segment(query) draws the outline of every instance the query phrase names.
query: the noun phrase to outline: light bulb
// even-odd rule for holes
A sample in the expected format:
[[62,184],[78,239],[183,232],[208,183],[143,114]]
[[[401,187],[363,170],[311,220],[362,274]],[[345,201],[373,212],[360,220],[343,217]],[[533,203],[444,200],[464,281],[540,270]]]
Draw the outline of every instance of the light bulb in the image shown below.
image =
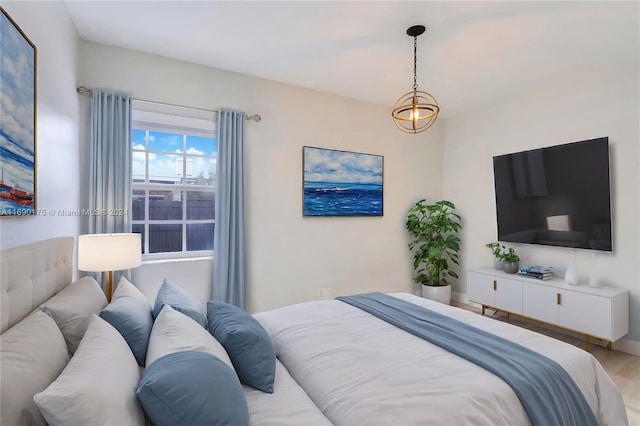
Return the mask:
[[415,130],[416,130],[418,126],[419,116],[419,109],[414,105],[413,109],[412,107],[411,115],[410,119],[411,119],[414,131]]

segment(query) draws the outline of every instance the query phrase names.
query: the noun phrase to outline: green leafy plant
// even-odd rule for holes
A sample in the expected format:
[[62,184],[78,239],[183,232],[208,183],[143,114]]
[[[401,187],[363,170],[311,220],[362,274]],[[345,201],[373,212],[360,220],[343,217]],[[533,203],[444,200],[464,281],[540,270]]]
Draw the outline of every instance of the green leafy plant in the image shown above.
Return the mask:
[[506,248],[505,246],[500,244],[497,242],[492,242],[485,245],[491,250],[493,256],[498,260],[502,260],[503,250],[507,249]]
[[431,286],[442,286],[449,285],[448,277],[458,278],[456,272],[450,269],[454,264],[459,265],[460,238],[458,234],[461,229],[461,217],[456,213],[454,204],[446,200],[438,201],[431,205],[424,199],[417,202],[408,212],[406,226],[411,238],[409,249],[413,251],[414,260],[413,265],[416,273],[415,282]]
[[501,259],[502,259],[504,263],[515,263],[519,261],[520,257],[518,256],[513,248],[509,248],[508,250],[501,255]]

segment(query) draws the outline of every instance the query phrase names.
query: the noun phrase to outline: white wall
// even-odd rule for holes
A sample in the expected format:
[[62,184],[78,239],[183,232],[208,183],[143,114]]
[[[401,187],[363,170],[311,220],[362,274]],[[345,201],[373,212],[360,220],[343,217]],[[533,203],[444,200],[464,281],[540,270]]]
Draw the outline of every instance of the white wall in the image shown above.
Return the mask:
[[80,219],[76,216],[65,216],[57,210],[76,212],[79,208],[79,151],[78,118],[79,102],[75,88],[79,40],[63,2],[23,2],[3,1],[2,6],[36,46],[37,50],[37,107],[36,130],[36,161],[37,189],[36,208],[44,213],[36,217],[0,217],[0,248],[7,248],[53,237],[78,235]]
[[131,280],[147,297],[151,303],[155,303],[155,298],[165,278],[166,279],[178,284],[199,300],[204,305],[207,301],[212,300],[212,286],[210,285],[213,272],[213,261],[211,257],[198,258],[186,260],[156,261],[147,262],[143,267],[134,268],[131,272]]
[[[406,212],[413,203],[422,197],[437,198],[441,195],[442,123],[425,134],[407,136],[395,128],[388,108],[252,77],[98,44],[81,42],[81,77],[77,84],[126,92],[135,98],[205,109],[228,107],[262,115],[261,123],[247,123],[247,143],[248,309],[253,312],[316,298],[318,287],[332,287],[332,296],[367,291],[407,291],[413,289],[411,260],[407,247],[408,238],[404,226]],[[365,218],[303,218],[302,213],[302,148],[306,145],[384,155],[384,216]],[[167,271],[157,265],[144,265],[133,272],[132,279],[160,282]],[[188,264],[172,263],[175,280],[187,272]],[[201,273],[202,285],[209,285],[212,277],[207,273]],[[191,274],[188,279],[198,279]]]
[[[638,190],[640,162],[640,135],[638,121],[640,114],[640,89],[637,70],[631,74],[623,75],[593,76],[588,79],[575,78],[571,84],[550,85],[544,90],[522,94],[519,98],[447,121],[445,126],[444,157],[444,197],[453,200],[459,208],[464,219],[464,229],[462,235],[462,269],[492,265],[492,256],[484,244],[496,240],[496,227],[492,156],[523,150],[605,136],[609,137],[611,158],[612,216],[614,245],[612,254],[597,252],[595,265],[600,284],[626,288],[630,293],[630,332],[627,339],[640,343],[640,273],[638,267],[640,256],[640,199]],[[555,267],[558,275],[563,276],[572,254],[572,249],[512,244],[520,255],[522,264],[547,264]],[[585,284],[588,280],[591,252],[586,250],[576,250],[578,273]],[[462,293],[466,292],[464,272],[456,289]]]

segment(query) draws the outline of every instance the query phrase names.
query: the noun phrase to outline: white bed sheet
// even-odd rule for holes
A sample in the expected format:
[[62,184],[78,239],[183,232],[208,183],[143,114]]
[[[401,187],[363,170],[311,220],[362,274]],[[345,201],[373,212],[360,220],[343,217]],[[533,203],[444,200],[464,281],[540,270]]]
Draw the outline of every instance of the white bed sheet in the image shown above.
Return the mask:
[[[513,390],[498,377],[478,366],[391,325],[357,308],[336,300],[322,300],[292,305],[254,315],[271,336],[277,355],[291,375],[330,421],[337,425],[529,425],[530,421]],[[619,391],[594,357],[581,349],[540,334],[463,310],[404,293],[395,293],[394,296],[431,309],[521,344],[554,360],[564,367],[582,391],[602,425],[627,425],[625,406]]]
[[263,426],[331,426],[332,424],[322,413],[305,392],[290,375],[280,361],[276,359],[276,370],[274,388],[274,392],[269,394],[245,385],[242,386],[248,403],[251,424]]

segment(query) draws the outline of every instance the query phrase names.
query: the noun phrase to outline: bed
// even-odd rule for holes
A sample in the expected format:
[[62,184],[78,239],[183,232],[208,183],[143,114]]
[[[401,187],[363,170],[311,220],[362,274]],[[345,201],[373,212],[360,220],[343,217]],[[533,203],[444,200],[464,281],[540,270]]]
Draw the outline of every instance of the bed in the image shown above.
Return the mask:
[[[162,376],[161,360],[181,351],[192,353],[205,352],[218,363],[214,364],[239,386],[215,386],[217,376],[198,386],[197,377],[185,382],[183,373],[174,373],[167,390],[188,395],[189,413],[198,411],[202,417],[181,423],[237,424],[228,419],[213,419],[226,407],[211,408],[217,399],[240,404],[248,413],[247,422],[256,425],[348,425],[531,424],[530,417],[511,387],[496,375],[439,347],[340,300],[321,300],[296,304],[256,314],[251,317],[265,333],[275,359],[271,393],[237,380],[242,371],[231,351],[211,329],[203,328],[182,305],[160,309],[152,318],[148,337],[135,347],[105,314],[114,303],[108,305],[90,277],[72,282],[73,238],[57,238],[1,252],[1,373],[0,424],[144,424],[152,419],[137,393],[153,374]],[[557,362],[572,377],[600,425],[628,425],[623,398],[600,364],[586,351],[537,333],[405,293],[393,293],[391,297],[439,313],[524,346]],[[136,295],[125,293],[127,286],[114,301],[135,299]],[[158,306],[138,304],[151,312]]]

